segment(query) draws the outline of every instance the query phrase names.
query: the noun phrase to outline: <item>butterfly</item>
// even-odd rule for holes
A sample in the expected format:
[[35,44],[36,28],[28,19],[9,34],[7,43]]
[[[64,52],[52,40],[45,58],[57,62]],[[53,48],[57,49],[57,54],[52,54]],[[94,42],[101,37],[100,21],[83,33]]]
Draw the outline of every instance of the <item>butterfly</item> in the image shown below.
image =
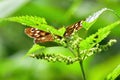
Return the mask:
[[[25,27],[25,32],[29,37],[34,38],[34,42],[37,43],[41,43],[54,41],[54,38],[52,34],[48,32],[43,31],[36,28],[30,27],[26,28]],[[80,21],[72,25],[67,27],[65,33],[64,32],[64,37],[68,37],[76,30],[78,30],[82,28],[82,21]],[[59,38],[60,36],[55,35]]]

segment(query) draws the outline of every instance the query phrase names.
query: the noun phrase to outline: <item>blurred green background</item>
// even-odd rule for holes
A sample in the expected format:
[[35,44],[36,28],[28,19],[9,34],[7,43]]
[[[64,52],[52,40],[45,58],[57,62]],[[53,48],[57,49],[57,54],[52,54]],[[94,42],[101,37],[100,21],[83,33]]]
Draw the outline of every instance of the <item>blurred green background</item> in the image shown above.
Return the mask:
[[[33,43],[33,39],[30,38],[24,34],[24,26],[20,24],[11,22],[3,21],[5,22],[0,22],[0,80],[82,80],[82,77],[80,68],[78,63],[76,63],[71,65],[67,65],[64,63],[55,62],[57,63],[48,62],[43,60],[37,60],[32,58],[26,57],[24,57],[27,51],[32,47]],[[0,18],[2,18],[14,16],[21,16],[26,15],[44,17],[48,23],[49,24],[56,27],[56,28],[64,26],[70,25],[80,20],[83,20],[95,12],[105,7],[112,9],[119,15],[120,15],[120,0],[0,0]],[[109,39],[113,38],[117,39],[117,43],[110,47],[108,51],[105,51],[94,55],[85,60],[84,65],[85,71],[87,78],[87,80],[104,80],[105,77],[119,64],[120,64],[120,25],[114,29],[111,33],[103,42],[104,43],[108,41]],[[117,16],[111,12],[104,12],[93,26],[87,33],[89,35],[97,31],[98,28],[103,27],[112,23],[120,19]],[[116,79],[116,80],[120,80],[120,77]],[[83,34],[85,33],[80,33]]]

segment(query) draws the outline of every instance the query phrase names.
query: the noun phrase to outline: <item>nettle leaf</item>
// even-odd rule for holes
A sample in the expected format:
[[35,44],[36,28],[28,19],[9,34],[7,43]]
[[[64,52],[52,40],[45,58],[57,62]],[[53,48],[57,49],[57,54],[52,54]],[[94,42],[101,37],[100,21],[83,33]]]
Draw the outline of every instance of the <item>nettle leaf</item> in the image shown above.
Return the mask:
[[114,80],[119,76],[120,78],[120,65],[119,65],[107,76],[106,80]]
[[108,10],[109,10],[111,9],[104,8],[100,10],[93,14],[93,15],[88,17],[87,19],[86,17],[86,20],[82,22],[83,29],[84,28],[87,30],[93,25],[102,13]]
[[43,24],[39,26],[34,26],[34,28],[37,28],[44,31],[54,34],[54,35],[63,36],[64,32],[65,32],[65,28],[64,27],[58,30],[51,26],[49,25]]
[[54,26],[47,25],[47,23],[44,18],[33,16],[35,17],[31,16],[19,16],[21,17],[16,17],[6,18],[5,20],[16,22],[17,22],[26,26],[29,27],[37,28],[44,31],[49,32],[56,35],[63,36],[64,32],[65,32],[65,28],[63,27],[62,29],[58,30],[53,27]]
[[80,49],[83,50],[89,49],[93,47],[100,42],[106,37],[107,37],[111,30],[115,27],[120,24],[120,21],[119,21],[112,23],[112,24],[98,30],[99,31],[94,34],[86,38],[85,40],[81,41],[80,45]]
[[42,59],[49,61],[56,62],[65,62],[67,64],[72,64],[74,62],[78,61],[78,58],[75,58],[73,54],[66,48],[60,46],[54,47],[47,47],[41,46],[38,44],[34,44],[32,48],[28,51],[27,55],[33,57],[33,58]]
[[29,55],[34,53],[39,50],[41,50],[45,48],[45,46],[41,46],[38,44],[34,44],[31,49],[30,48],[26,55]]
[[63,36],[66,30],[66,28],[64,27],[60,28],[59,27],[58,31],[60,34],[60,36]]
[[81,55],[82,58],[85,59],[86,59],[90,56],[96,53],[100,53],[99,52],[108,50],[109,46],[110,47],[117,42],[115,39],[110,39],[106,44],[102,45],[96,44],[96,46],[92,48],[88,49],[90,50],[84,50],[80,52],[85,54]]
[[47,24],[46,20],[43,18],[35,16],[29,16],[25,15],[27,16],[20,16],[14,17],[6,18],[6,20],[20,23],[23,25],[34,27],[32,26],[38,26],[42,24]]

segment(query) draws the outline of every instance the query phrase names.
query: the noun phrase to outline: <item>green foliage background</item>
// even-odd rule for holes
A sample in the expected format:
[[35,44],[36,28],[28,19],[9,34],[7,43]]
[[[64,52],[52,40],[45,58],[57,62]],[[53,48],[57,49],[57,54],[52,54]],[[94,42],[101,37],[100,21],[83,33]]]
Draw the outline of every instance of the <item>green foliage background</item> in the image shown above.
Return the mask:
[[[33,44],[33,39],[30,38],[24,34],[24,26],[17,23],[7,22],[1,22],[0,25],[0,79],[3,80],[80,80],[81,78],[81,73],[78,62],[72,65],[67,65],[63,63],[49,63],[46,61],[33,59],[28,57],[24,57],[24,56],[29,49],[30,49]],[[44,17],[48,23],[49,24],[56,27],[57,28],[64,26],[70,25],[80,20],[84,20],[86,18],[90,15],[99,10],[102,8],[106,7],[115,10],[116,13],[120,15],[120,1],[118,0],[67,0],[29,0],[28,2],[17,9],[17,10],[8,13],[12,13],[10,15],[6,15],[5,17],[18,16],[22,16],[26,15]],[[115,44],[107,51],[102,52],[98,54],[96,54],[90,57],[86,60],[84,65],[85,67],[85,72],[87,76],[87,80],[104,80],[104,79],[120,62],[120,26],[119,26],[114,29],[110,35],[103,41],[100,43],[102,44],[106,42],[110,39],[113,38],[117,39],[118,42]],[[95,24],[93,26],[86,34],[89,35],[96,32],[98,28],[100,28],[110,24],[118,20],[119,18],[114,14],[110,12],[104,12],[106,13],[102,14]],[[79,34],[83,36],[84,36],[84,33]],[[115,80],[119,80],[120,78],[119,78]],[[17,4],[15,3],[13,2],[13,4]]]

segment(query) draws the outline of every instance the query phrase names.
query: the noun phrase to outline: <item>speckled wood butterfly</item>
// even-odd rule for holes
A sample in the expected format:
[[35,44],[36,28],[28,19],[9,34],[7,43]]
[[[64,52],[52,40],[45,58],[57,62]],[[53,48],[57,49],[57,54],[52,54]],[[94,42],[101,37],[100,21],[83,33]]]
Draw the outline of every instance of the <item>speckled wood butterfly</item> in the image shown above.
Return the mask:
[[[54,40],[54,39],[53,35],[47,32],[40,30],[39,30],[35,28],[29,27],[30,28],[25,28],[25,32],[29,37],[34,38],[34,42],[37,43],[49,42]],[[78,22],[72,25],[67,27],[65,33],[64,32],[64,37],[68,37],[72,34],[74,30],[78,30],[82,28],[82,26],[81,21]],[[58,37],[59,39],[59,36]]]

